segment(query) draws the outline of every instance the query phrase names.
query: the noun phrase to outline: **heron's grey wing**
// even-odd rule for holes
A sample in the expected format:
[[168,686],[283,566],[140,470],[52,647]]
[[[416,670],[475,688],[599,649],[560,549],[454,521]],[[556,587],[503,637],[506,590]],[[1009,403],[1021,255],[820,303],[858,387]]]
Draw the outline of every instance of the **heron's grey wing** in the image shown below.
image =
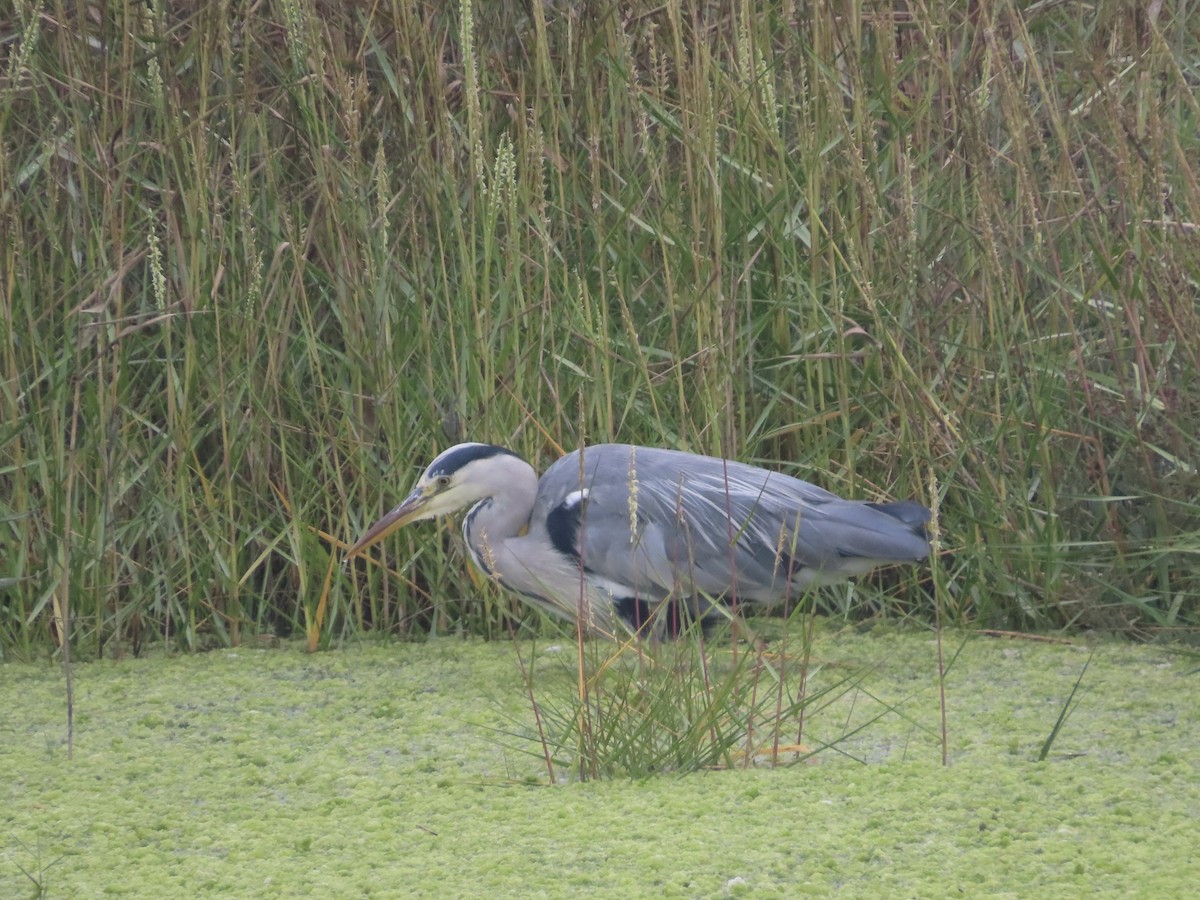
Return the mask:
[[631,561],[638,575],[674,590],[770,601],[788,595],[790,586],[804,569],[821,568],[836,552],[825,537],[820,521],[831,504],[841,503],[836,496],[812,484],[777,473],[730,461],[670,452],[638,453],[633,467],[639,473],[637,510],[640,528],[639,543]]
[[576,453],[564,458],[545,474],[541,488],[547,492],[550,535],[560,549],[574,554],[589,572],[642,598],[697,592],[769,601],[785,597],[798,585],[860,573],[884,562],[916,560],[928,554],[928,543],[923,528],[929,512],[916,503],[872,504],[845,500],[808,482],[743,464],[674,451],[601,444],[584,450],[582,467]]

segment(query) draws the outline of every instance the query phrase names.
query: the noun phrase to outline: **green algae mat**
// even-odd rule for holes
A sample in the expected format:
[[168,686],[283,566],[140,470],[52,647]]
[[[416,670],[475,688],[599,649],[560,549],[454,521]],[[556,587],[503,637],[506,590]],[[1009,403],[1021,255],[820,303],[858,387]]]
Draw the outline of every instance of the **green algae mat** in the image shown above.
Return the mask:
[[[534,718],[514,645],[441,639],[424,644],[367,645],[308,655],[293,647],[89,663],[75,667],[75,753],[67,758],[63,671],[45,664],[0,665],[0,897],[594,896],[747,897],[1131,896],[1186,897],[1200,880],[1200,705],[1196,659],[1118,642],[1064,645],[955,634],[945,638],[948,765],[943,768],[935,644],[929,634],[877,631],[819,635],[812,650],[822,676],[855,671],[853,684],[806,713],[805,745],[822,749],[800,763],[550,785],[538,752]],[[568,689],[554,658],[574,648],[523,644],[524,659],[536,661],[534,694]],[[1043,762],[1037,758],[1094,650],[1068,715]]]

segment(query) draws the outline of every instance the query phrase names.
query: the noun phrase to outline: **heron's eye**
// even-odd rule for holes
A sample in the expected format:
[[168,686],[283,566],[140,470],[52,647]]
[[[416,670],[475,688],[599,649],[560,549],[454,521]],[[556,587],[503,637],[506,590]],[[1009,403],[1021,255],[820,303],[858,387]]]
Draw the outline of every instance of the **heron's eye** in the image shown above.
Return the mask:
[[436,478],[436,483],[439,488],[444,488],[450,485],[451,479],[448,475],[443,475]]

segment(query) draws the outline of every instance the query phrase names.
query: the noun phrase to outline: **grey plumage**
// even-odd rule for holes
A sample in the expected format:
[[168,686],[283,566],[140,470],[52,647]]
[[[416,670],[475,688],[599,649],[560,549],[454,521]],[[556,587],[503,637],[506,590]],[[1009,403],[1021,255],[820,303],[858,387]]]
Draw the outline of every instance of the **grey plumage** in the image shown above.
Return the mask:
[[920,561],[928,555],[928,509],[913,501],[879,503],[845,500],[808,482],[746,464],[671,450],[625,445],[595,445],[562,457],[538,480],[533,468],[506,449],[484,444],[460,444],[442,453],[429,466],[410,496],[373,526],[350,550],[351,557],[402,525],[471,506],[462,526],[468,548],[478,568],[549,612],[584,625],[590,632],[614,637],[644,628],[663,628],[651,614],[663,604],[702,617],[717,599],[771,605],[799,595],[813,585],[839,581],[889,563]]

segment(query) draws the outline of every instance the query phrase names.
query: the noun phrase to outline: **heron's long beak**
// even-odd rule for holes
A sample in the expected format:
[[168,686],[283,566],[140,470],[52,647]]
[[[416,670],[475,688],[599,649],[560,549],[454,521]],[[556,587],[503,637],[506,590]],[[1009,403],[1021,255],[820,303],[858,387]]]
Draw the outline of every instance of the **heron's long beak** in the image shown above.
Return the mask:
[[352,559],[368,547],[380,541],[406,524],[421,518],[430,500],[430,495],[418,486],[404,501],[371,525],[355,544],[348,551],[346,560]]

